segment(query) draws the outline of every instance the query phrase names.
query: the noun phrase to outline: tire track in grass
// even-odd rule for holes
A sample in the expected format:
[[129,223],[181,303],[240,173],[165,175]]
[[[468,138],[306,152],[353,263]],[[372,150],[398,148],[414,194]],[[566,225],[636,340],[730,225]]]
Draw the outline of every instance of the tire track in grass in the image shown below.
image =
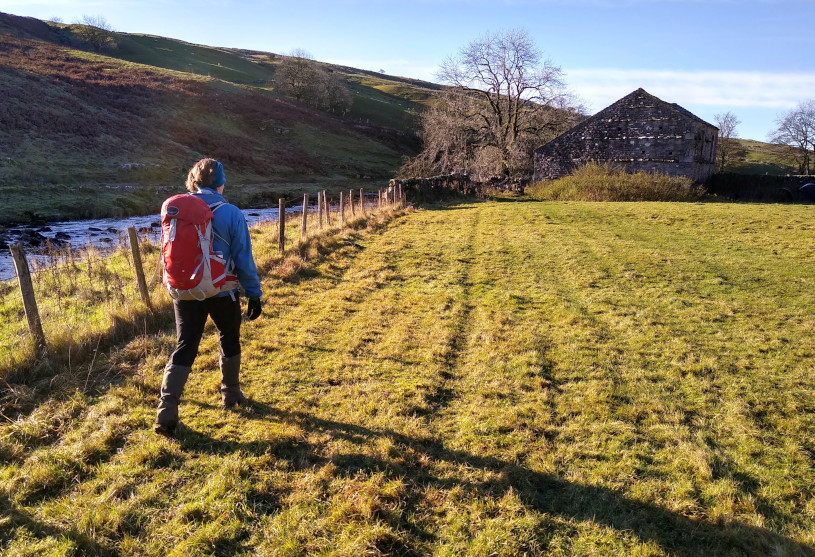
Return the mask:
[[[468,271],[470,307],[466,317],[468,323],[465,335],[460,336],[456,362],[459,395],[445,414],[439,417],[439,427],[448,431],[446,436],[456,448],[493,456],[512,462],[548,443],[552,437],[550,416],[552,395],[558,388],[552,375],[552,364],[549,360],[549,341],[546,332],[548,321],[528,270],[536,261],[530,259],[530,228],[525,211],[508,211],[502,204],[484,203],[477,206],[478,218],[469,242],[473,255]],[[537,262],[545,266],[547,261]]]
[[473,299],[473,268],[476,256],[475,245],[481,219],[480,206],[471,207],[461,208],[460,218],[457,222],[462,225],[459,235],[463,241],[456,244],[455,266],[452,273],[450,287],[458,289],[453,312],[449,338],[446,342],[445,351],[442,355],[442,369],[440,373],[440,382],[436,388],[436,392],[427,398],[429,408],[428,413],[434,419],[461,396],[458,385],[462,378],[461,364],[466,353],[473,326],[471,319],[475,306]]
[[275,316],[275,328],[263,327],[263,334],[251,334],[252,357],[247,359],[246,390],[264,403],[283,409],[308,407],[318,415],[373,427],[418,428],[417,435],[426,436],[435,415],[456,398],[458,361],[466,347],[472,303],[469,278],[478,212],[466,206],[457,210],[462,218],[448,237],[422,235],[423,229],[449,217],[444,211],[425,211],[393,222],[382,232],[359,240],[360,247],[351,259],[332,261],[329,271],[292,288],[293,305]]

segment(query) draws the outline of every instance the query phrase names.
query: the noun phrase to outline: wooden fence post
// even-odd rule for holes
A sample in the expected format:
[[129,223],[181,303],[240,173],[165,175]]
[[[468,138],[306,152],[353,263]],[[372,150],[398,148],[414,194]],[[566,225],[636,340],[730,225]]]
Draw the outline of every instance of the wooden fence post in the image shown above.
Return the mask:
[[340,190],[339,205],[339,212],[340,226],[344,225],[344,192]]
[[330,205],[328,201],[327,194],[326,190],[323,190],[324,204],[326,211],[326,225],[330,227],[331,225],[331,214],[330,216],[331,209]]
[[364,196],[364,192],[362,188],[360,188],[360,211],[362,216],[364,217],[365,215]]
[[278,245],[279,253],[283,254],[285,250],[285,201],[283,198],[279,198],[279,236]]
[[21,244],[17,243],[10,246],[10,249],[18,279],[23,300],[24,308],[29,330],[34,340],[37,354],[39,356],[45,355],[47,347],[41,321],[38,310],[29,268]]
[[355,215],[355,211],[353,198],[353,194],[354,190],[352,189],[350,190],[349,191],[349,199],[348,197],[349,204],[351,211],[351,216],[354,217]]
[[323,224],[323,203],[322,196],[320,192],[317,193],[318,207],[318,228],[322,230]]
[[300,238],[302,242],[305,240],[307,232],[307,219],[308,199],[309,197],[307,193],[305,193],[303,198],[302,211],[302,218]]
[[150,309],[152,309],[151,301],[144,274],[137,232],[134,226],[130,226],[128,229],[129,238],[140,296],[144,304]]

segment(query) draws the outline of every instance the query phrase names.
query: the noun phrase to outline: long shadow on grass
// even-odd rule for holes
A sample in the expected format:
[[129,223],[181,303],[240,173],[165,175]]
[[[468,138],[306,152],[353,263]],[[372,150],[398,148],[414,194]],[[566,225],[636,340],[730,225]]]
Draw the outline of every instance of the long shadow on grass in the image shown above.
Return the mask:
[[[598,523],[621,532],[634,533],[640,540],[654,542],[671,554],[683,556],[718,555],[788,555],[815,556],[813,549],[765,529],[736,523],[719,525],[688,518],[652,504],[629,499],[621,492],[607,488],[579,484],[554,476],[531,471],[515,463],[492,457],[485,457],[447,448],[440,440],[415,438],[390,430],[376,430],[356,425],[318,418],[303,412],[281,411],[260,402],[254,402],[245,419],[264,421],[271,419],[294,423],[309,431],[316,431],[364,447],[374,447],[380,439],[389,439],[400,456],[398,461],[361,453],[347,453],[328,457],[319,446],[289,439],[279,443],[262,441],[247,443],[217,440],[203,433],[188,431],[179,439],[185,450],[223,455],[238,452],[261,455],[271,453],[290,462],[295,469],[307,469],[332,462],[342,474],[350,477],[362,472],[379,472],[409,479],[409,484],[444,489],[463,488],[484,497],[499,499],[511,490],[519,495],[529,509],[570,520]],[[395,554],[408,555],[420,553],[419,546],[433,539],[433,534],[408,521],[415,512],[404,512],[393,526],[395,530],[410,533],[415,539],[415,548],[406,545],[396,548]],[[480,482],[439,476],[436,471],[453,465],[475,469],[498,479]],[[416,509],[421,502],[419,493],[411,492],[406,497],[407,509]],[[539,532],[544,545],[549,533]]]
[[41,522],[25,512],[17,509],[4,495],[0,495],[0,516],[4,517],[4,528],[0,528],[0,547],[4,546],[6,542],[13,538],[14,530],[18,528],[24,529],[38,539],[49,537],[56,540],[64,538],[71,540],[81,554],[103,556],[117,554],[110,548],[96,542],[87,536],[70,528],[64,529]]
[[49,355],[43,360],[31,359],[20,362],[18,366],[11,370],[0,369],[0,414],[17,418],[26,416],[45,400],[63,399],[72,395],[78,390],[105,390],[113,378],[109,366],[93,366],[97,359],[102,360],[102,356],[119,350],[139,335],[174,331],[172,307],[159,307],[153,310],[139,310],[126,319],[114,314],[111,326],[97,335],[82,338],[74,346],[49,346]]

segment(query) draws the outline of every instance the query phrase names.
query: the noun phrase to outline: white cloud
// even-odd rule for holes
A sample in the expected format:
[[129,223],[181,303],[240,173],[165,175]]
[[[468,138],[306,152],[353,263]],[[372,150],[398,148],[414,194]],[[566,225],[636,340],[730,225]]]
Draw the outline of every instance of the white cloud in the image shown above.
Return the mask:
[[763,72],[635,70],[589,69],[566,71],[567,80],[571,88],[591,105],[592,110],[598,111],[640,87],[668,102],[706,106],[788,109],[815,95],[815,73],[769,73]]

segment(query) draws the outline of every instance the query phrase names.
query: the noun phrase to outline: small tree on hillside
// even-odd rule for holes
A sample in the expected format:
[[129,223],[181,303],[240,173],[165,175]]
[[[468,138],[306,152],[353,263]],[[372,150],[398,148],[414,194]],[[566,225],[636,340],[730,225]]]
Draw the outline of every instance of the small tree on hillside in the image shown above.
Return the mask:
[[275,77],[277,90],[283,94],[301,101],[305,99],[309,91],[317,80],[318,74],[318,68],[311,54],[302,49],[296,49],[288,56],[283,58],[278,66]]
[[350,109],[353,99],[344,81],[341,77],[334,72],[329,72],[323,69],[313,58],[310,53],[302,49],[296,49],[288,56],[283,58],[278,66],[275,78],[276,90],[282,94],[292,97],[299,101],[308,103],[320,109],[344,114]]
[[561,70],[543,58],[525,31],[514,30],[485,36],[466,45],[457,56],[446,59],[438,72],[439,79],[450,86],[436,96],[434,105],[423,113],[419,132],[424,144],[423,152],[403,166],[401,174],[470,172],[480,179],[493,177],[528,176],[532,170],[532,155],[534,148],[568,127],[580,113],[566,110],[567,100]]
[[325,97],[324,106],[326,110],[344,115],[351,109],[353,102],[353,98],[344,79],[340,75],[335,72],[323,72],[324,76],[324,83]]
[[80,26],[74,33],[79,40],[98,51],[114,49],[117,47],[114,28],[101,16],[92,16],[84,15],[81,20],[75,23]]
[[770,135],[770,140],[775,143],[789,146],[792,154],[799,165],[799,172],[803,174],[809,174],[812,155],[815,150],[815,100],[808,100],[801,103],[794,109],[780,116],[776,122],[779,127]]
[[732,158],[738,148],[738,144],[735,140],[738,136],[736,130],[737,126],[742,122],[730,111],[714,115],[714,119],[718,128],[717,156],[719,171],[723,171]]

